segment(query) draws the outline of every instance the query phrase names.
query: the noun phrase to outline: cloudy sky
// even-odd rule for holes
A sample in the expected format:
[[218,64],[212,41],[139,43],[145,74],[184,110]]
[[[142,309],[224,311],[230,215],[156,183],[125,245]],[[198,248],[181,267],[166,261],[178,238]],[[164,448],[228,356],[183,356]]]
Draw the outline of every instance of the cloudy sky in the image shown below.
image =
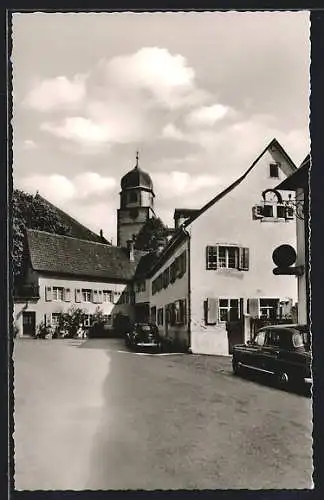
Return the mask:
[[14,186],[32,193],[38,192],[98,233],[100,228],[116,243],[116,211],[119,202],[120,178],[134,166],[136,150],[140,150],[140,166],[152,175],[156,197],[156,212],[171,226],[174,207],[198,208],[246,169],[271,139],[276,137],[298,166],[309,149],[308,115],[310,46],[308,12],[214,12],[210,13],[77,13],[21,13],[13,16],[14,174]]

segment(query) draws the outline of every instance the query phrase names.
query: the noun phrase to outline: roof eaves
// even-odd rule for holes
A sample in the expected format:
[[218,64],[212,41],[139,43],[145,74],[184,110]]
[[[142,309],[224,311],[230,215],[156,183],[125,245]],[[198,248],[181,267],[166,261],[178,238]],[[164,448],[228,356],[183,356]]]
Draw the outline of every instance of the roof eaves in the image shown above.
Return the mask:
[[223,198],[239,185],[246,177],[254,167],[259,161],[269,148],[277,143],[276,139],[273,139],[263,150],[246,171],[235,181],[231,185],[226,188],[220,193],[218,194],[207,203],[191,217],[186,221],[184,222],[183,226],[186,227],[189,225],[208,209]]
[[164,248],[162,252],[158,257],[157,260],[154,261],[152,266],[147,270],[147,276],[153,274],[155,270],[159,267],[159,264],[163,261],[167,254],[174,245],[183,238],[188,237],[188,234],[184,227],[184,225],[181,225],[180,227],[172,237]]
[[285,158],[295,172],[298,168],[297,167],[291,158],[283,147],[275,137],[271,142],[268,147],[275,146],[279,149],[281,153]]

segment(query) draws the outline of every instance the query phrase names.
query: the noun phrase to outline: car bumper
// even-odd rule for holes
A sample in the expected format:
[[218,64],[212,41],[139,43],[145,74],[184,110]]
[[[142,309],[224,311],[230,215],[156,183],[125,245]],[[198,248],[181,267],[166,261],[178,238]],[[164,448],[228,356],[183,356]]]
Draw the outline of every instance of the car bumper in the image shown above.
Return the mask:
[[136,342],[136,346],[139,347],[158,347],[159,345],[159,343],[157,342]]

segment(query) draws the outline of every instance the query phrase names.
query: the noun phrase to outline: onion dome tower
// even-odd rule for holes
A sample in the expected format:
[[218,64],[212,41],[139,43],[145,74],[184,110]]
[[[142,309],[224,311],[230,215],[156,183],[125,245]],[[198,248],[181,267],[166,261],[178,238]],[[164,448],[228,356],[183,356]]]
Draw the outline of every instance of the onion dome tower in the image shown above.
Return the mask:
[[124,175],[121,180],[120,207],[117,211],[117,246],[127,247],[127,241],[135,238],[142,227],[148,219],[154,215],[153,204],[154,206],[154,197],[153,184],[150,175],[142,170],[139,166],[139,154],[137,150],[136,157],[136,163],[133,169]]

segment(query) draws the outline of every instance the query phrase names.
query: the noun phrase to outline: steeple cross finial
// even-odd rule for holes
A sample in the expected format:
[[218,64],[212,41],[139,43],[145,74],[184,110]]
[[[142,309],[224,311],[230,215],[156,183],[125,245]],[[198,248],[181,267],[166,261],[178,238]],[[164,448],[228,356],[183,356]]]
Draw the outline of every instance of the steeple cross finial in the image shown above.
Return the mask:
[[136,163],[135,168],[138,168],[139,164],[138,165],[139,157],[139,152],[137,149],[136,154]]

